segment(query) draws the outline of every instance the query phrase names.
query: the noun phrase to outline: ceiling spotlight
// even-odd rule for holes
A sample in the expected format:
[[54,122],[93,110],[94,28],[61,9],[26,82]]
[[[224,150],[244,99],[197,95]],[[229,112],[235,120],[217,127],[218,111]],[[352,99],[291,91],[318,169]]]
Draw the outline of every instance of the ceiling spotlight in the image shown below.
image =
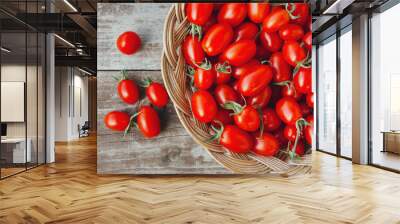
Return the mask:
[[1,49],[0,47],[1,51],[3,51],[7,53],[10,53],[12,51],[4,47],[1,47]]
[[65,43],[73,48],[75,48],[75,45],[68,41],[62,37],[56,34],[53,35]]
[[68,5],[74,12],[78,12],[78,11],[68,0],[64,0],[64,3]]

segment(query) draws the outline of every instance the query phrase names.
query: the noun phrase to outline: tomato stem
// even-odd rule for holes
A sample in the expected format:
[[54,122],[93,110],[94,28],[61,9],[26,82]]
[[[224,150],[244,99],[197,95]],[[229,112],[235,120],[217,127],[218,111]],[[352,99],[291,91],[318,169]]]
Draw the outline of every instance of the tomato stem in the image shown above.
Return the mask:
[[217,72],[225,73],[226,74],[230,74],[232,71],[232,69],[230,65],[226,62],[222,63],[221,65],[221,63],[217,63],[216,66],[216,68],[215,68]]
[[276,82],[272,83],[272,85],[281,86],[285,86],[289,88],[290,88],[291,82],[292,81],[286,80],[288,81]]
[[130,117],[130,119],[129,123],[124,132],[124,138],[127,135],[133,126],[137,127],[137,123],[135,121],[134,123],[134,118],[138,116],[141,113],[139,112],[137,113],[136,113]]
[[295,150],[296,150],[301,133],[304,127],[309,125],[311,124],[304,119],[305,118],[301,118],[297,120],[295,125],[296,127],[296,137],[292,150],[289,152],[289,156],[291,152],[292,154],[291,159],[293,159],[292,156],[298,156]]
[[127,75],[127,71],[125,70],[121,70],[120,75],[121,73],[120,77],[114,76],[113,77],[117,82],[121,82],[120,81],[128,79]]
[[220,125],[220,128],[219,129],[215,127],[212,124],[211,127],[215,132],[215,134],[208,140],[211,141],[217,140],[218,144],[220,143],[220,139],[222,134],[224,130],[224,126],[223,123],[218,120],[215,120],[213,121]]
[[[299,16],[294,16],[293,14],[294,10],[295,12],[296,6],[294,3],[286,3],[285,6],[285,8],[288,13],[290,17],[290,19],[294,20],[295,19],[299,18]],[[288,5],[289,7],[289,4],[291,5],[291,9],[289,11]]]
[[237,103],[233,101],[229,101],[222,105],[223,108],[229,110],[233,110],[234,113],[230,115],[235,115],[239,114],[243,111],[244,107]]
[[145,78],[144,78],[140,85],[142,87],[146,88],[152,84],[150,83],[154,82],[148,77],[147,77]]
[[202,27],[192,23],[189,28],[189,32],[192,36],[193,38],[196,35],[198,35],[198,39],[201,40],[202,38]]
[[205,60],[202,64],[201,63],[199,67],[205,70],[210,70],[212,67],[211,62],[207,60],[209,59],[205,58]]

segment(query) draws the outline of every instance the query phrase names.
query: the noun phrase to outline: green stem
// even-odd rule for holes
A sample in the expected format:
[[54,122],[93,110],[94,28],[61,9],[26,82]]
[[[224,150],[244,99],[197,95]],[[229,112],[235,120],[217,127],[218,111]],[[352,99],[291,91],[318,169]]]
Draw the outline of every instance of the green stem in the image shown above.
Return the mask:
[[143,79],[143,81],[138,85],[144,88],[147,88],[153,81],[149,78],[147,77]]
[[243,107],[239,104],[233,101],[229,101],[222,105],[223,108],[229,110],[233,110],[234,113],[232,114],[235,115],[239,114],[243,111],[244,107]]
[[219,129],[215,127],[212,124],[211,127],[215,132],[215,134],[207,141],[212,141],[217,140],[218,144],[220,143],[220,139],[222,134],[224,130],[224,126],[223,123],[217,120],[215,120],[213,121],[217,123],[221,126],[220,127]]
[[189,33],[194,37],[196,35],[198,35],[199,40],[203,39],[202,38],[202,27],[195,24],[191,24],[189,28]]
[[138,123],[134,122],[134,118],[138,116],[141,113],[139,112],[136,113],[130,117],[130,119],[129,123],[124,132],[124,137],[126,136],[133,126],[136,126],[137,128],[137,124]]
[[[285,6],[285,8],[289,15],[292,20],[299,18],[299,16],[294,16],[293,14],[294,10],[295,12],[296,6],[294,3],[286,3]],[[292,6],[291,10],[288,9],[289,4]]]
[[231,66],[226,62],[222,63],[221,65],[221,63],[217,63],[216,67],[216,71],[219,72],[227,74],[231,74],[232,70]]

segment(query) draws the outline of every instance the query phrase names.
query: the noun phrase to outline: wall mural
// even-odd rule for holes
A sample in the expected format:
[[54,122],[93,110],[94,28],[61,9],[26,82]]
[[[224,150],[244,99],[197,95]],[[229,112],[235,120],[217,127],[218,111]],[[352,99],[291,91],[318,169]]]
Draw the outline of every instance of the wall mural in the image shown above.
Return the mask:
[[310,172],[313,126],[313,115],[314,99],[312,91],[311,56],[311,17],[308,5],[304,3],[277,4],[259,3],[227,3],[223,4],[201,3],[174,4],[168,3],[98,3],[98,174],[220,174],[241,173],[290,175]]

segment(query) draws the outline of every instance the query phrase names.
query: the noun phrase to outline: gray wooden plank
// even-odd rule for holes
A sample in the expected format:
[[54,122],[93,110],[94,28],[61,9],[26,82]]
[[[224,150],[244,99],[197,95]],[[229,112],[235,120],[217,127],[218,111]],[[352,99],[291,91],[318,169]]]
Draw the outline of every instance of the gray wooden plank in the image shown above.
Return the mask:
[[[97,168],[99,174],[224,174],[230,172],[217,163],[202,147],[195,143],[180,123],[171,101],[165,109],[158,112],[162,121],[162,131],[159,136],[153,139],[147,139],[143,137],[137,129],[136,129],[124,138],[122,133],[112,131],[105,128],[103,121],[105,114],[113,110],[127,111],[132,114],[137,110],[137,105],[133,106],[124,104],[119,98],[116,92],[117,81],[113,80],[113,76],[118,76],[120,72],[114,71],[99,71],[97,74],[98,92],[98,136],[97,140],[98,148],[98,161]],[[129,71],[128,77],[138,81],[146,77],[149,77],[157,81],[162,82],[160,71]],[[142,93],[143,104],[149,103]]]
[[[98,70],[117,70],[121,69],[132,70],[160,70],[160,60],[162,49],[162,37],[164,20],[172,3],[159,3],[155,4],[145,3],[98,3],[97,30],[98,35],[97,42],[97,64]],[[135,31],[141,37],[142,43],[142,49],[135,54],[131,56],[124,55],[118,51],[115,43],[119,35],[126,31]]]

